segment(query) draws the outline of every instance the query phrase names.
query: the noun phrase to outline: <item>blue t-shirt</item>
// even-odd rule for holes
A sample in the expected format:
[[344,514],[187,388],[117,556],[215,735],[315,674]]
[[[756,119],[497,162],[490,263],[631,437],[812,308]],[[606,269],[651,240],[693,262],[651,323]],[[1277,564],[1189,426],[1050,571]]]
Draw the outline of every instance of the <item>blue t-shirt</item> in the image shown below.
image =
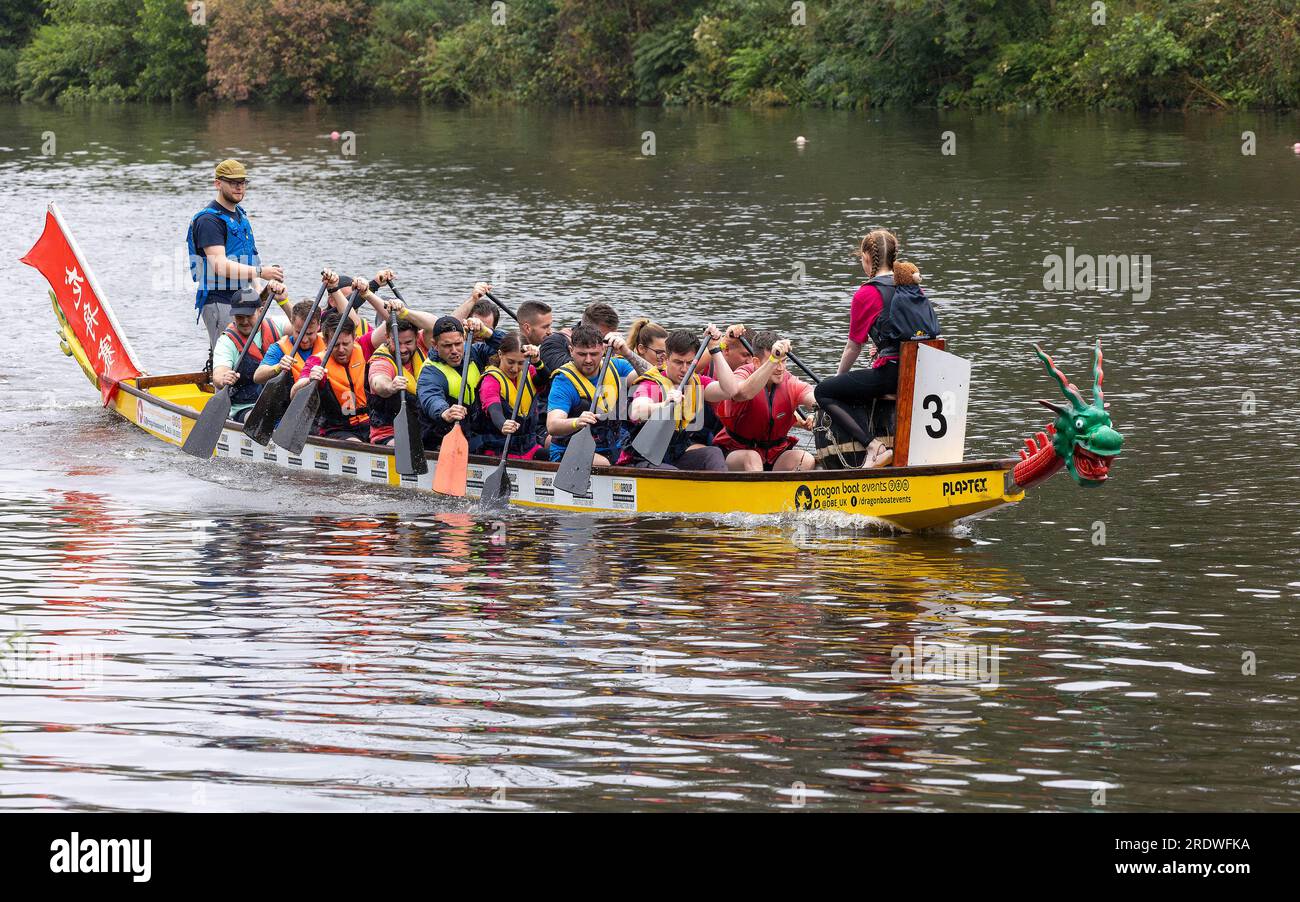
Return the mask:
[[[207,207],[213,212],[200,215],[192,224],[195,250],[199,256],[207,257],[204,248],[210,246],[221,246],[225,248],[228,230],[225,222],[217,213],[222,212],[238,217],[226,210],[215,199]],[[208,301],[230,304],[238,293],[238,289],[214,289],[208,292]]]
[[[578,402],[582,400],[582,396],[567,375],[557,373],[552,380],[547,405],[548,410],[558,409],[567,413],[571,411]],[[630,363],[621,357],[613,357],[611,365],[620,377],[625,378],[636,372]],[[553,439],[549,449],[549,456],[552,461],[560,461],[567,446],[568,438]],[[597,452],[607,455],[614,449],[597,447]]]
[[[283,349],[277,342],[269,350],[265,352],[261,365],[268,366],[277,366],[283,358]],[[311,357],[310,349],[305,350],[298,346],[295,350],[304,363]]]

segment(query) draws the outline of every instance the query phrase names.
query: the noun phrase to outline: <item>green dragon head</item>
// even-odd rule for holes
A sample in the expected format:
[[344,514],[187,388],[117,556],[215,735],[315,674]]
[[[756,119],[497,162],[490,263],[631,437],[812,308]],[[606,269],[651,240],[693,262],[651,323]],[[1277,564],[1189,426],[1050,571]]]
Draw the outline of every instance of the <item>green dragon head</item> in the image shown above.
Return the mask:
[[1070,404],[1069,408],[1044,400],[1037,401],[1057,414],[1054,426],[1053,448],[1064,462],[1072,478],[1083,487],[1095,487],[1106,481],[1112,460],[1122,450],[1123,438],[1111,425],[1111,419],[1105,408],[1102,386],[1103,378],[1101,342],[1096,343],[1094,367],[1093,402],[1088,404],[1075,385],[1069,381],[1040,346],[1034,345],[1037,354],[1050,375],[1055,379]]

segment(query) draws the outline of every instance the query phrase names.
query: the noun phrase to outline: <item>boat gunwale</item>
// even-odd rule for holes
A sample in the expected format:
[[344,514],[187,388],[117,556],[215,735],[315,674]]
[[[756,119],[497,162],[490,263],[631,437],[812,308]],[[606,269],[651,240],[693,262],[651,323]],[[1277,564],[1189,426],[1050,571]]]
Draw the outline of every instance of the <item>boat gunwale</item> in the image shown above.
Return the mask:
[[[1008,472],[1020,461],[1016,458],[999,458],[946,464],[874,469],[824,469],[762,472],[669,470],[617,466],[593,468],[592,473],[614,477],[664,479],[691,481],[741,483],[756,482],[805,482],[826,479],[901,478],[946,475],[994,469]],[[119,389],[190,419],[197,419],[199,412],[151,393],[148,388],[191,384],[202,385],[207,376],[201,373],[142,376],[119,383]],[[310,435],[307,443],[318,446],[393,456],[393,447]],[[557,462],[513,459],[508,462],[508,467],[541,472],[556,472],[560,466]],[[482,455],[469,455],[471,464],[497,466],[500,458]],[[224,428],[244,433],[243,423],[227,419]],[[438,453],[425,449],[425,460],[436,461]]]

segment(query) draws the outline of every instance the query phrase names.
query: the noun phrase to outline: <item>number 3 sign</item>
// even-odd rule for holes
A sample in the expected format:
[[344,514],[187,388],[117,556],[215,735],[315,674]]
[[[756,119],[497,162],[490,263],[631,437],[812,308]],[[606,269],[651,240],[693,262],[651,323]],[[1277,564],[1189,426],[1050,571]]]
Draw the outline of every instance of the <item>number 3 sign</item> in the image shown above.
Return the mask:
[[963,461],[971,365],[969,361],[947,352],[921,344],[917,348],[908,460],[908,466],[955,463]]

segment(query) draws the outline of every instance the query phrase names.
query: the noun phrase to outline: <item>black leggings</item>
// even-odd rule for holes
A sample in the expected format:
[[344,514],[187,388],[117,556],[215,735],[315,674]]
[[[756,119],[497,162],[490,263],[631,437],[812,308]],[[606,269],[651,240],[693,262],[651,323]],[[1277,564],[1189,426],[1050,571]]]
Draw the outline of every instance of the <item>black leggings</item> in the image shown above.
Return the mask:
[[836,426],[863,445],[869,444],[871,440],[847,407],[868,404],[874,399],[896,392],[898,381],[898,362],[891,361],[878,368],[859,368],[844,374],[823,380],[815,389],[817,405],[828,412]]

